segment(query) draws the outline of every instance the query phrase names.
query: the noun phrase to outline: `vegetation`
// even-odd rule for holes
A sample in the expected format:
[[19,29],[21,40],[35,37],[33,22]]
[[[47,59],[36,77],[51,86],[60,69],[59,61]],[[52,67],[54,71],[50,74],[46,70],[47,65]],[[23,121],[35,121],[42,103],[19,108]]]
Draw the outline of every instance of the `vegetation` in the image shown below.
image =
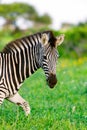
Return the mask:
[[[66,34],[65,35],[65,39],[63,45],[62,43],[62,47],[61,45],[58,50],[59,50],[60,56],[65,57],[72,58],[70,57],[75,58],[83,57],[87,55],[87,34],[86,36],[87,32],[87,24],[84,24],[84,26],[80,25],[81,26],[76,26],[70,29],[65,31],[61,30],[62,31],[57,31],[53,30],[53,31],[56,36],[62,33]],[[38,30],[37,28],[34,28],[30,29],[24,32],[22,31],[18,31],[14,32],[9,30],[10,31],[5,30],[1,31],[0,34],[0,50],[2,50],[2,49],[6,44],[7,43],[11,41],[12,40],[14,40],[21,37],[35,33],[39,31],[42,31],[50,29],[48,28],[42,28]]]
[[[5,18],[6,22],[7,25],[11,25],[11,24],[15,26],[15,27],[17,26],[16,23],[17,19],[21,17],[27,20],[32,21],[35,25],[38,24],[42,24],[42,28],[44,26],[50,25],[52,21],[50,16],[47,14],[43,14],[45,15],[40,16],[34,7],[28,4],[20,3],[14,3],[10,4],[0,4],[0,16],[4,18]],[[9,10],[9,14],[8,12]]]
[[27,117],[26,118],[21,108],[5,100],[3,104],[0,108],[0,129],[3,130],[29,130],[79,130],[86,130],[87,128],[87,57],[85,58],[80,58],[77,60],[63,59],[59,59],[59,61],[57,67],[57,73],[58,83],[55,88],[51,90],[46,84],[45,79],[45,77],[42,70],[39,70],[33,75],[28,79],[25,82],[20,90],[20,94],[30,103],[31,109],[31,114]]
[[[49,15],[47,14],[42,15],[44,16],[39,16],[39,15],[36,10],[33,6],[22,3],[13,3],[11,4],[1,4],[0,7],[0,16],[4,17],[7,21],[7,23],[8,25],[13,24],[15,26],[15,30],[11,30],[11,28],[4,26],[3,30],[0,31],[0,50],[2,50],[2,49],[5,45],[6,44],[12,40],[34,33],[40,31],[49,30],[48,25],[50,25],[52,21]],[[83,23],[79,23],[78,26],[71,25],[71,26],[72,27],[67,30],[65,30],[57,31],[53,30],[55,35],[59,35],[60,33],[64,33],[65,35],[65,40],[63,44],[59,47],[59,51],[60,55],[64,57],[75,58],[82,57],[87,55],[87,22]],[[19,29],[15,24],[18,17],[21,17],[25,19],[30,20],[34,22],[34,27],[28,29],[24,31]],[[70,26],[70,24],[68,24],[66,23],[65,25]],[[8,12],[9,9],[9,14]],[[64,23],[63,26],[64,27]]]
[[65,40],[63,44],[61,45],[59,51],[60,49],[60,54],[64,56],[62,57],[70,57],[68,58],[72,57],[75,58],[82,57],[87,55],[87,34],[86,36],[87,32],[87,23],[79,26],[76,26],[66,31],[59,31],[61,32],[55,31],[55,35],[58,35],[60,33],[65,33]]

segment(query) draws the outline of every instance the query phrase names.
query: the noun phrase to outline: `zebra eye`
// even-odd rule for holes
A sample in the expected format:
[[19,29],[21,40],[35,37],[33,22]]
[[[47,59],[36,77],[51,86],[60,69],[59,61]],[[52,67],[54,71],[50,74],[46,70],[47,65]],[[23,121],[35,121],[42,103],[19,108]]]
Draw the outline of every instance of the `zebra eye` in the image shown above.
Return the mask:
[[47,59],[47,57],[45,56],[42,57],[45,59]]

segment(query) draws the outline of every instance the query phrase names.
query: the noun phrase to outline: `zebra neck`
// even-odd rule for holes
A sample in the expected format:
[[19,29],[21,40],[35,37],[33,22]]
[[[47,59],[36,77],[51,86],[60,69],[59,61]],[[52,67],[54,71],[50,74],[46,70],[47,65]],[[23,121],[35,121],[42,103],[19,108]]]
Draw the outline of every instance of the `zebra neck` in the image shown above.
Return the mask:
[[28,50],[25,49],[11,50],[12,51],[6,54],[3,55],[5,55],[5,59],[6,69],[8,69],[8,72],[11,72],[9,73],[14,75],[11,75],[15,78],[13,79],[16,79],[19,85],[21,83],[32,74],[39,68],[39,66],[37,62],[37,57],[35,53],[34,46],[32,50],[32,48],[28,48]]
[[6,56],[2,53],[0,53],[0,78],[3,77],[3,72],[4,70],[3,71],[4,67],[4,56]]

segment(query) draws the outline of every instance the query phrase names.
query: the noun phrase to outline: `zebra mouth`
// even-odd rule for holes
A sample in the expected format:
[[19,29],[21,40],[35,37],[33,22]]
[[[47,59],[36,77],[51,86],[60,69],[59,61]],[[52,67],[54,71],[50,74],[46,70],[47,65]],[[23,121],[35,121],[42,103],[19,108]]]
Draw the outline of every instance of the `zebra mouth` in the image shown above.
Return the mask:
[[54,88],[55,84],[56,86],[57,80],[56,75],[52,74],[50,74],[47,80],[47,83],[50,88]]

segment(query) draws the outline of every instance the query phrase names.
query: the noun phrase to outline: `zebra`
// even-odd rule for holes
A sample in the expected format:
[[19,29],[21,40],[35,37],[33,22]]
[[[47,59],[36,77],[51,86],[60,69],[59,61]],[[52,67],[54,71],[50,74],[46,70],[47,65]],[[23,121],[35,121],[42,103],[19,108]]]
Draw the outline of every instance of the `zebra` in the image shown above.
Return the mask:
[[56,63],[59,55],[57,50],[57,46],[59,46],[64,40],[64,34],[59,35],[61,36],[55,37],[52,31],[45,31],[43,32],[38,32],[38,33],[23,37],[13,41],[7,44],[4,48],[0,53],[0,106],[3,102],[5,98],[6,99],[22,107],[24,111],[26,116],[30,114],[30,107],[27,101],[26,101],[19,95],[18,91],[26,78],[27,78],[37,70],[37,69],[41,68],[44,70],[46,77],[46,79],[48,86],[53,89],[57,82],[56,73]]

